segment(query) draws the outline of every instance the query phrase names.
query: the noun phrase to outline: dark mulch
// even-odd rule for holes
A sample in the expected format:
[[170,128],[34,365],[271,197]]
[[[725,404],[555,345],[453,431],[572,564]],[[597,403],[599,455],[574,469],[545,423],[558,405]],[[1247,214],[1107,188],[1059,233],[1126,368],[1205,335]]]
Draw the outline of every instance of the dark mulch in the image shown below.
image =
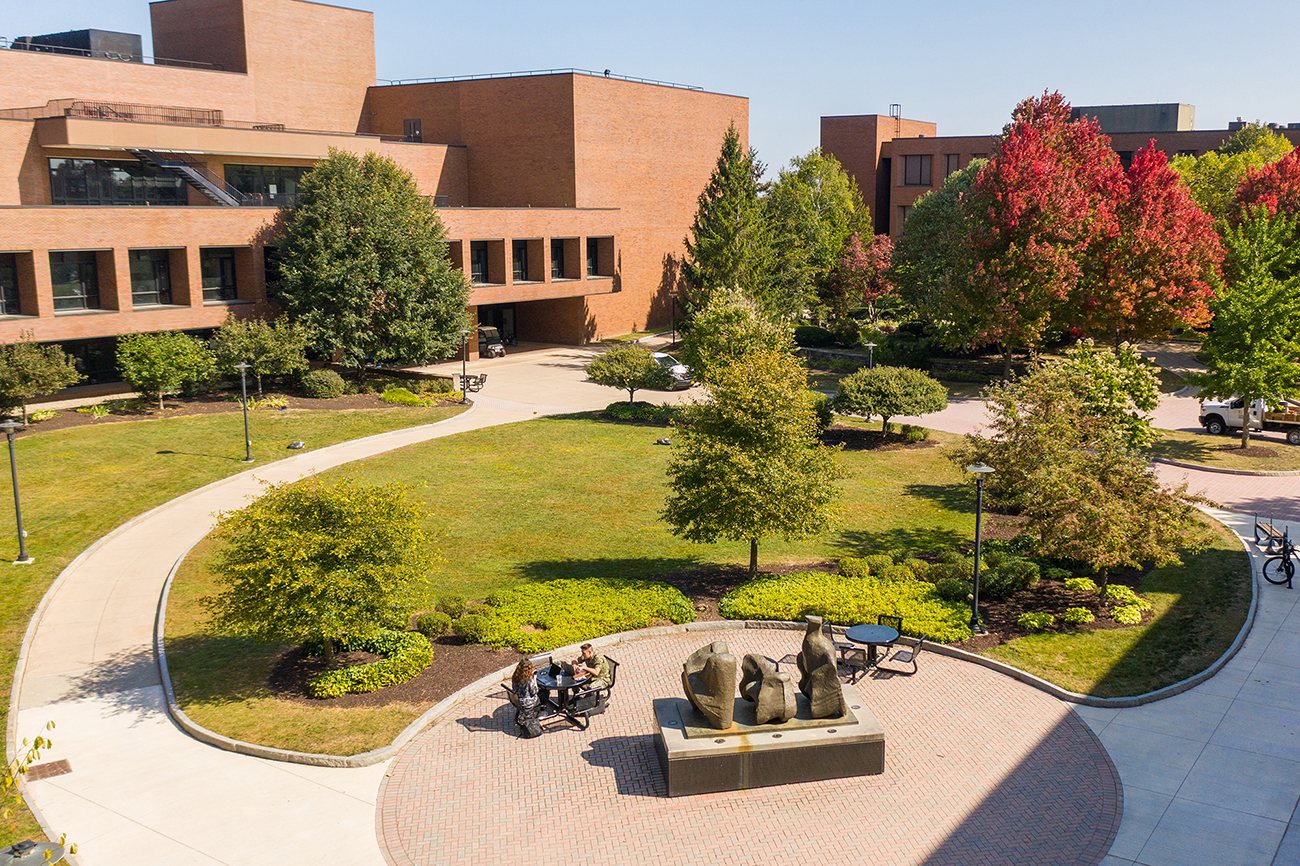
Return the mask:
[[908,443],[898,431],[899,425],[892,425],[892,432],[886,434],[879,430],[872,430],[844,423],[837,423],[826,429],[821,438],[826,445],[843,445],[846,451],[892,451],[908,449],[919,449],[937,447],[939,442],[929,439],[914,443]]
[[1257,445],[1252,445],[1243,449],[1238,442],[1237,444],[1216,445],[1216,450],[1238,456],[1253,458],[1276,458],[1282,456],[1281,452],[1273,448]]

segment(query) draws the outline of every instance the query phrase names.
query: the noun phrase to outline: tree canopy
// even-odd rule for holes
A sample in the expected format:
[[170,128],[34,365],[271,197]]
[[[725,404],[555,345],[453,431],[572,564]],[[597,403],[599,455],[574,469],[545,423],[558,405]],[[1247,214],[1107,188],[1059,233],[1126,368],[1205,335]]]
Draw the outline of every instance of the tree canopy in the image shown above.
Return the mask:
[[597,384],[629,391],[629,402],[633,401],[636,390],[660,390],[670,388],[673,382],[672,376],[654,358],[651,352],[638,346],[625,345],[615,347],[591,362],[587,368],[588,377]]
[[118,338],[116,354],[117,366],[126,382],[144,398],[157,397],[160,410],[164,408],[164,394],[177,392],[187,387],[210,382],[215,372],[215,361],[212,352],[203,341],[176,331],[149,334],[142,333],[125,335]]
[[21,332],[17,341],[0,347],[0,411],[8,412],[17,407],[22,408],[23,422],[27,424],[27,404],[34,397],[53,393],[81,381],[84,377],[77,369],[75,361],[56,345],[36,343],[32,331]]
[[738,289],[725,287],[711,294],[707,302],[694,316],[690,330],[683,337],[681,357],[689,367],[695,381],[711,383],[714,368],[738,359],[755,348],[789,352],[793,343],[793,330],[787,322],[774,319],[766,314],[758,304]]
[[1285,137],[1267,128],[1251,124],[1236,133],[1218,149],[1198,157],[1187,155],[1173,157],[1170,166],[1180,174],[1193,199],[1213,220],[1226,220],[1236,208],[1238,188],[1247,175],[1272,163],[1292,152],[1293,147]]
[[450,265],[442,223],[428,198],[421,195],[411,175],[388,158],[369,152],[363,158],[336,149],[301,180],[299,202],[288,214],[286,235],[280,249],[279,300],[290,320],[301,324],[316,351],[349,366],[359,367],[368,362],[417,363],[451,355],[460,346],[460,330],[467,327],[468,284],[462,272]]
[[889,417],[901,415],[918,416],[943,410],[948,405],[947,388],[924,372],[904,367],[877,366],[860,369],[840,380],[840,388],[831,404],[836,412],[865,416],[880,415],[882,419],[882,432],[889,433]]
[[237,375],[236,364],[243,362],[249,365],[254,376],[258,395],[263,394],[263,377],[288,375],[308,369],[306,353],[309,338],[304,329],[297,324],[282,319],[273,324],[261,319],[244,320],[231,318],[216,331],[212,343],[218,370],[228,375]]

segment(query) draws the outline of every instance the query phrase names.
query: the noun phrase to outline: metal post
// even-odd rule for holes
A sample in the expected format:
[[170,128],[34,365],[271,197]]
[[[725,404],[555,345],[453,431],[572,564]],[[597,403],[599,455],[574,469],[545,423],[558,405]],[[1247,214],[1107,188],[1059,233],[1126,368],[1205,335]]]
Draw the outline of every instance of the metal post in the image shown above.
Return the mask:
[[16,460],[14,444],[15,432],[23,427],[22,423],[10,419],[0,424],[4,429],[7,437],[11,468],[11,475],[14,499],[19,548],[19,558],[14,561],[15,565],[33,563],[34,559],[27,554],[25,547],[25,539],[26,535],[23,525],[17,473],[16,468]]
[[975,537],[975,551],[972,610],[970,625],[973,634],[982,635],[987,633],[979,619],[978,606],[980,579],[980,567],[982,523],[982,496],[985,475],[991,473],[995,470],[982,462],[966,468],[977,475],[977,507]]
[[467,393],[468,389],[467,384],[467,338],[469,331],[461,329],[462,343],[462,373],[461,382],[462,398],[461,405],[468,404]]
[[869,341],[865,345],[869,353],[869,361],[868,365],[869,369],[874,369],[874,349],[877,344]]
[[240,371],[241,381],[241,399],[243,410],[244,430],[245,434],[246,456],[242,462],[249,463],[253,462],[251,455],[251,439],[249,431],[247,399],[246,382],[246,371],[251,367],[245,362],[241,362],[234,367]]

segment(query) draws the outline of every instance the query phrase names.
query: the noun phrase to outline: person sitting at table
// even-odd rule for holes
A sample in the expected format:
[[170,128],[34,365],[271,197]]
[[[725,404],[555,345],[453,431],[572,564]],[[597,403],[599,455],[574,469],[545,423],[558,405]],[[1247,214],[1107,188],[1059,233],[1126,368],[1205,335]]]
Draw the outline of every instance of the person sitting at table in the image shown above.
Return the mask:
[[540,701],[536,673],[529,659],[523,659],[518,664],[512,676],[512,689],[518,699],[519,705],[515,720],[522,737],[529,738],[540,736],[542,732],[538,718],[538,710]]
[[584,643],[580,648],[582,656],[573,662],[575,675],[586,675],[592,678],[586,685],[587,688],[608,688],[611,684],[610,668],[608,662],[602,654],[595,652],[590,643]]

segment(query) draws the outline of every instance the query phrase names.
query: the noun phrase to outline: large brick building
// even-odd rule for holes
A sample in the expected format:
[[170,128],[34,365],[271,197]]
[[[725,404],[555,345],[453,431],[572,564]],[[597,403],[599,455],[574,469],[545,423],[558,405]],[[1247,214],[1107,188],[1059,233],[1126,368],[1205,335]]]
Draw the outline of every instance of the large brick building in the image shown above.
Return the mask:
[[273,269],[278,207],[292,203],[300,175],[331,149],[384,154],[412,172],[422,192],[433,197],[446,228],[453,262],[472,277],[471,314],[528,340],[572,343],[669,323],[681,244],[729,123],[748,130],[748,100],[691,88],[577,72],[376,85],[372,14],[298,0],[164,0],[150,5],[155,60],[138,56],[139,37],[85,30],[16,42],[0,53],[0,342],[31,330],[38,340],[62,342],[95,378],[111,377],[112,338],[123,333],[172,329],[202,330],[265,309],[267,265]]
[[[946,178],[975,159],[989,157],[997,135],[938,137],[936,123],[905,119],[897,112],[885,115],[821,116],[820,144],[823,151],[835,156],[857,183],[865,201],[872,210],[876,232],[898,236],[910,209],[921,196],[943,185]],[[1096,118],[1125,165],[1134,153],[1153,142],[1170,157],[1179,154],[1199,155],[1218,147],[1242,126],[1240,119],[1226,130],[1192,130],[1193,107],[1185,104],[1074,107],[1072,115]],[[1271,125],[1295,144],[1300,144],[1300,124],[1288,124],[1286,128]]]

